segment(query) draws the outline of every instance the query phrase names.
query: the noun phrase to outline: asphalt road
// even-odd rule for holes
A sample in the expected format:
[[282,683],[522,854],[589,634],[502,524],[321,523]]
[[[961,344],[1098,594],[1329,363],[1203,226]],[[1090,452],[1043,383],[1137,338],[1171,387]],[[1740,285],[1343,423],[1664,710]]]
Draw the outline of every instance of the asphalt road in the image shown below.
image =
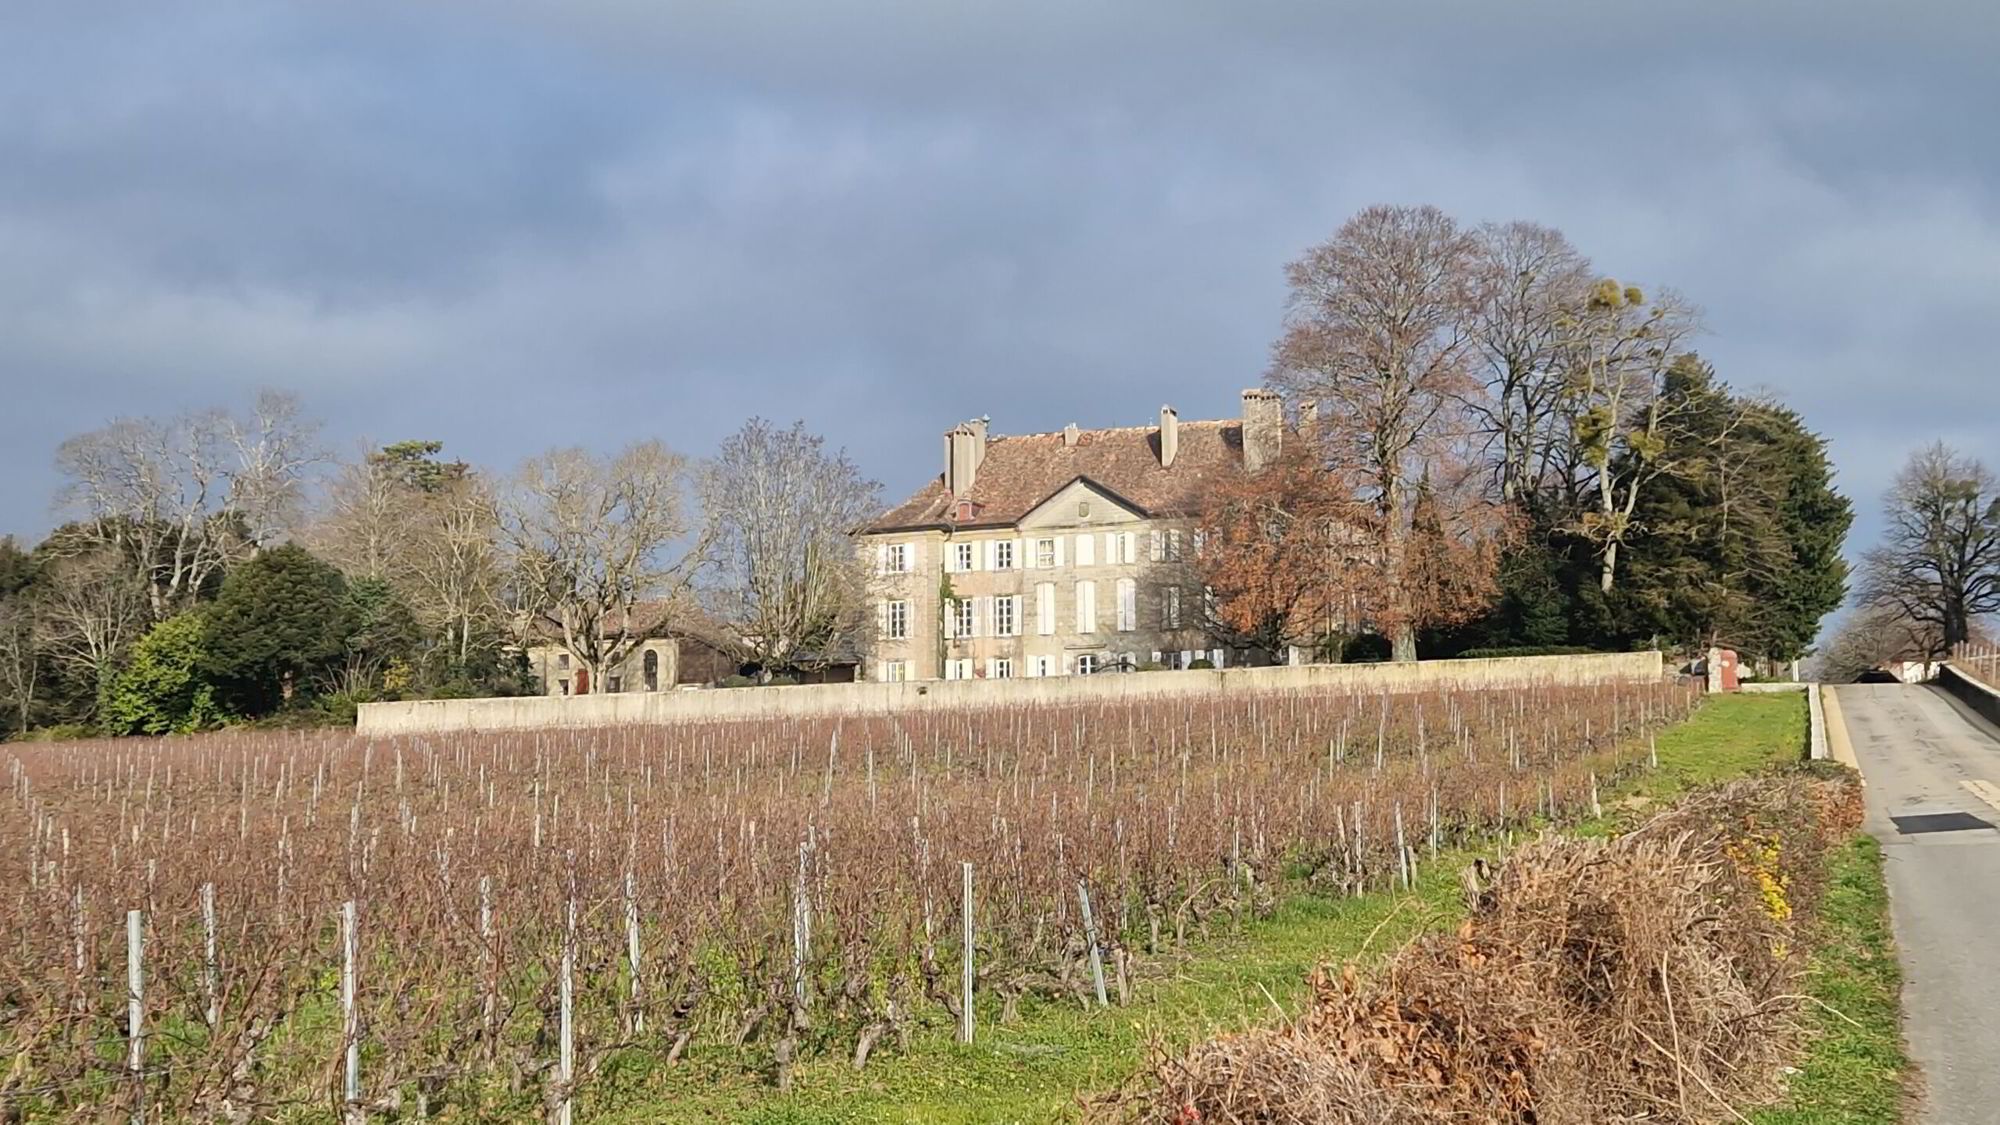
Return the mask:
[[[1905,976],[1904,1021],[1909,1047],[1925,1078],[1920,1120],[1931,1125],[1987,1125],[2000,1120],[2000,828],[2000,758],[2000,733],[1939,689],[1912,685],[1871,684],[1838,687],[1835,696],[1867,784],[1867,829],[1884,844],[1894,932]],[[1909,818],[1961,813],[1957,819],[1922,821]]]

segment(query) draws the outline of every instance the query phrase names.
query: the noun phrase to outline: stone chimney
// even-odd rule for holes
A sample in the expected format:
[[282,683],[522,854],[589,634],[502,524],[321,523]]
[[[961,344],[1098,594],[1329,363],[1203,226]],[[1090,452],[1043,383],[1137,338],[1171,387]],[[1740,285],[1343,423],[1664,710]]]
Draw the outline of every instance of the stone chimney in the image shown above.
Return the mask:
[[986,450],[988,425],[988,418],[983,417],[960,424],[945,434],[946,448],[945,484],[951,496],[963,498],[971,491]]
[[1303,450],[1310,452],[1318,450],[1320,442],[1319,417],[1319,405],[1317,401],[1307,399],[1300,402],[1298,409],[1298,421],[1297,434]]
[[1275,392],[1261,388],[1249,388],[1242,391],[1242,437],[1244,464],[1247,470],[1254,472],[1278,459],[1282,446],[1283,416],[1282,398]]
[[1160,409],[1159,417],[1158,446],[1160,463],[1163,468],[1171,468],[1177,455],[1178,443],[1178,413],[1171,405],[1163,405]]
[[1066,425],[1063,431],[1064,446],[1068,448],[1076,446],[1079,436],[1079,431],[1076,423],[1072,422]]

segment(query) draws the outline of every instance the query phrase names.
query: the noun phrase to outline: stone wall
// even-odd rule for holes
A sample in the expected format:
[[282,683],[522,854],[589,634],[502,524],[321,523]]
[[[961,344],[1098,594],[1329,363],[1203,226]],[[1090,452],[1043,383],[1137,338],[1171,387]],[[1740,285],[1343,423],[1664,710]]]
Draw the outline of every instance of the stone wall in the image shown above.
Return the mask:
[[926,709],[1077,703],[1206,694],[1322,690],[1404,693],[1434,689],[1510,688],[1549,683],[1568,685],[1656,681],[1665,673],[1660,653],[1646,652],[1375,664],[1315,665],[997,680],[867,683],[605,694],[576,697],[531,697],[362,704],[357,725],[363,735],[380,736],[429,732],[641,724],[839,714],[881,714]]
[[1949,663],[1938,664],[1935,683],[1961,700],[1989,722],[2000,727],[2000,693]]

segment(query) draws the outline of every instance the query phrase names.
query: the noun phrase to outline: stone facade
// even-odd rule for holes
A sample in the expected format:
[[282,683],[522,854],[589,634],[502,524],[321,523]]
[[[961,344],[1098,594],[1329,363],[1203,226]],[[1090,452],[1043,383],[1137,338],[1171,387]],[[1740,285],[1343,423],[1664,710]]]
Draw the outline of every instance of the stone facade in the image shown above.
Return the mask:
[[1284,436],[1280,405],[1268,391],[1245,391],[1243,420],[1181,422],[1172,408],[1162,408],[1158,426],[989,437],[985,419],[963,424],[945,434],[945,472],[863,532],[860,545],[875,574],[876,628],[866,678],[874,680],[1026,678],[1129,670],[1148,665],[1182,668],[1200,659],[1222,667],[1232,658],[1202,631],[1201,593],[1183,561],[1193,550],[1191,516],[1213,482],[1275,458]]

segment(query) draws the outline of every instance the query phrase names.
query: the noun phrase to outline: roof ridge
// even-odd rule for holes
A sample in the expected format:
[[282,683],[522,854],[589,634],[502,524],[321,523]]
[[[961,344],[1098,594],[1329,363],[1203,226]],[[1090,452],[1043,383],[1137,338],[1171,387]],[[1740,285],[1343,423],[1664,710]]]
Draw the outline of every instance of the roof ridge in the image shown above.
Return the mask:
[[[1078,434],[1129,432],[1153,432],[1159,428],[1157,424],[1143,425],[1088,427],[1078,427]],[[1050,431],[1037,431],[1014,434],[998,433],[990,435],[989,442],[1013,438],[1040,437],[1061,438],[1067,431],[1059,429]],[[1180,427],[1240,423],[1241,419],[1227,418],[1211,419],[1182,419],[1177,422]]]

